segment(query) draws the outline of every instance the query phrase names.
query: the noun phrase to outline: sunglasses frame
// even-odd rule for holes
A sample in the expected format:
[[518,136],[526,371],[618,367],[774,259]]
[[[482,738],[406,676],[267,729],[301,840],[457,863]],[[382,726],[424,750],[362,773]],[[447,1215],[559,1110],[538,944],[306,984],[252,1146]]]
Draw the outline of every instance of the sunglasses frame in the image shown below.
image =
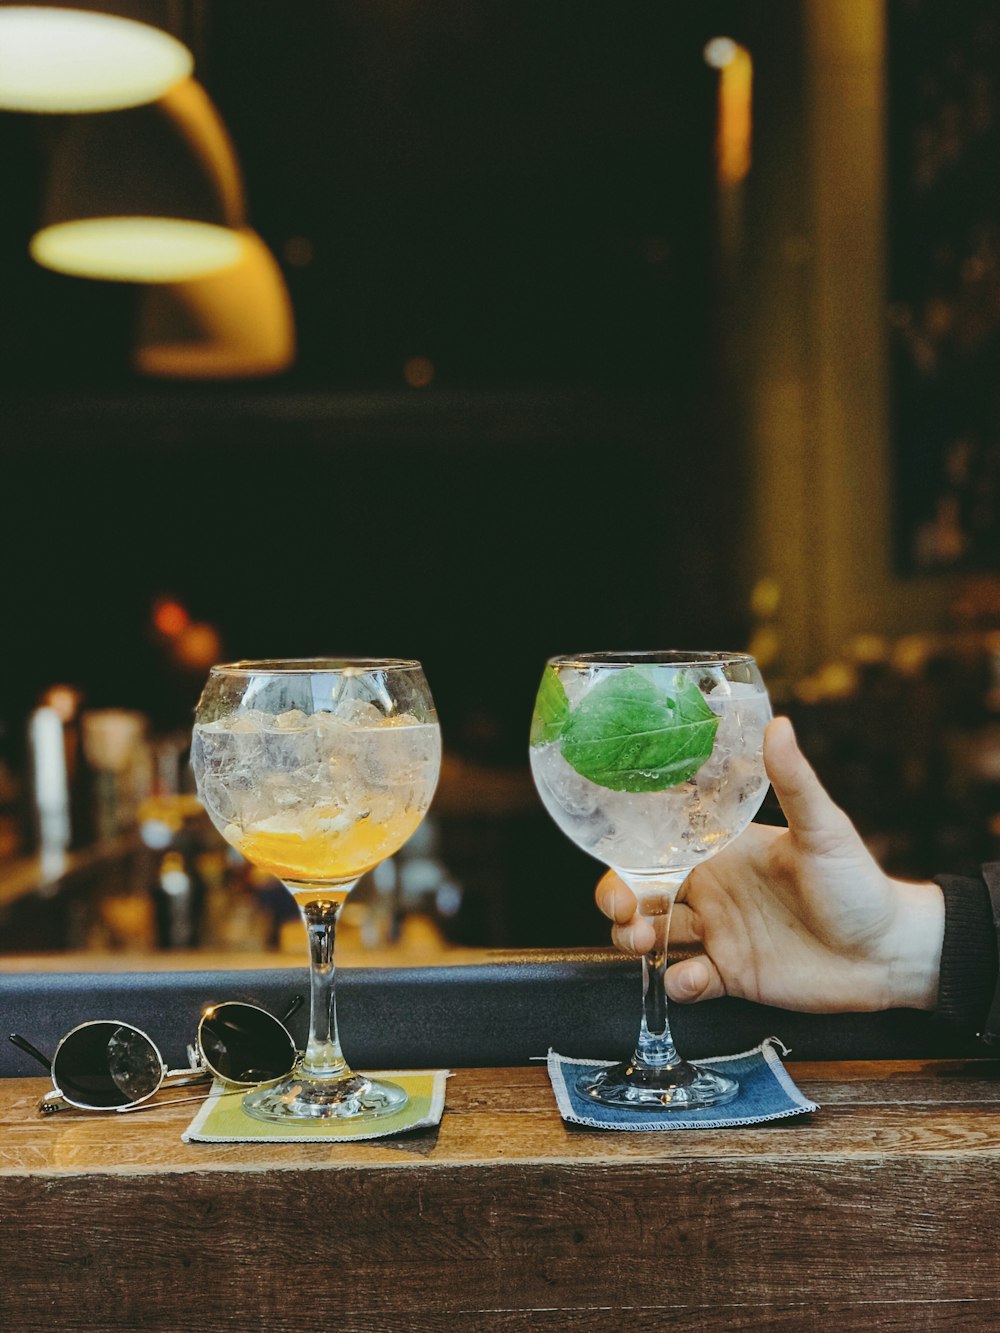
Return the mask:
[[[233,1087],[246,1088],[262,1086],[285,1077],[293,1068],[302,1054],[285,1024],[286,1020],[299,1008],[303,997],[297,996],[291,1007],[285,1014],[283,1019],[279,1019],[261,1006],[246,1001],[227,1001],[208,1006],[202,1013],[198,1026],[195,1045],[188,1047],[188,1058],[196,1069],[207,1069],[211,1075]],[[223,1011],[232,1008],[238,1008],[242,1010],[253,1010],[263,1015],[280,1029],[288,1039],[291,1058],[288,1068],[263,1080],[234,1079],[224,1074],[213,1065],[206,1055],[202,1034],[205,1023]]]
[[[136,1025],[117,1019],[89,1020],[74,1027],[61,1038],[50,1062],[24,1039],[12,1034],[11,1040],[48,1067],[54,1088],[41,1098],[37,1108],[44,1116],[71,1109],[121,1114],[151,1108],[150,1101],[161,1089],[187,1086],[218,1080],[234,1088],[251,1088],[274,1082],[290,1073],[301,1054],[284,1021],[259,1005],[244,1001],[226,1001],[205,1007],[199,1020],[195,1043],[187,1048],[191,1068],[170,1070],[154,1040]],[[78,1032],[96,1026],[107,1026],[135,1033],[145,1041],[154,1055],[160,1070],[158,1081],[150,1092],[117,1106],[96,1106],[67,1095],[60,1087],[57,1074],[58,1057],[66,1042]],[[287,1068],[263,1080],[235,1080],[222,1074],[206,1056],[203,1041],[204,1025],[226,1009],[255,1010],[280,1029],[288,1039],[290,1058]],[[297,996],[284,1016],[285,1021],[302,1005],[303,997]],[[205,1098],[174,1098],[168,1104]]]
[[[168,1086],[180,1086],[206,1081],[211,1077],[211,1073],[197,1067],[184,1070],[170,1070],[156,1044],[148,1034],[133,1024],[117,1020],[89,1020],[74,1027],[61,1038],[52,1057],[50,1073],[54,1089],[42,1098],[38,1108],[46,1114],[67,1107],[81,1110],[122,1112],[145,1105],[170,1079]],[[140,1097],[125,1101],[121,1106],[96,1106],[69,1095],[62,1089],[58,1073],[59,1056],[65,1045],[76,1033],[99,1026],[105,1026],[126,1030],[141,1037],[152,1051],[159,1066],[159,1078],[151,1091]]]

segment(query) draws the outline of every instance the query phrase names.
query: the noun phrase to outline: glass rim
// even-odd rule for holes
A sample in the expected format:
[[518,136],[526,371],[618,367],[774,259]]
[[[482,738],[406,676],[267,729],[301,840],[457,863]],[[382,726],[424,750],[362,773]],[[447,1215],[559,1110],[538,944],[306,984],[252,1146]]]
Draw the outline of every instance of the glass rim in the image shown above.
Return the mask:
[[756,664],[754,656],[746,651],[655,650],[629,650],[557,655],[549,658],[546,664],[551,667],[583,668],[597,666],[611,668],[625,668],[639,666],[705,667],[742,664]]
[[393,658],[329,657],[329,658],[249,659],[213,665],[210,669],[210,675],[333,675],[366,674],[377,671],[398,670],[422,670],[421,662],[415,659]]

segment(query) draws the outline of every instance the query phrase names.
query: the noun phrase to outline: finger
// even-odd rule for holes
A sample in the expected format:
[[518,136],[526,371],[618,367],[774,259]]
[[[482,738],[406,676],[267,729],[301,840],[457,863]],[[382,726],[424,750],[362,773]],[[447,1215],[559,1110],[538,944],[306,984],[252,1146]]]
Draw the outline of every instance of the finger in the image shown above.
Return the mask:
[[595,898],[599,909],[606,917],[620,925],[626,923],[635,915],[637,908],[637,899],[629,887],[612,871],[608,871],[599,882],[595,894]]
[[665,974],[666,991],[669,999],[681,1003],[690,1003],[725,996],[726,989],[717,968],[706,954],[683,961],[669,967]]
[[[646,953],[656,945],[656,932],[651,920],[638,914],[614,926],[611,933],[613,941],[617,947],[628,953]],[[670,946],[697,943],[701,938],[693,913],[687,907],[677,904],[672,915],[669,933]]]
[[656,934],[652,923],[646,918],[635,916],[625,924],[614,926],[611,933],[615,946],[626,953],[638,955],[645,954],[653,949],[656,943]]
[[788,822],[789,830],[805,839],[839,837],[846,831],[847,817],[833,801],[799,748],[791,721],[786,717],[777,717],[770,723],[765,734],[764,753],[766,770]]
[[701,935],[697,927],[695,914],[687,904],[678,901],[674,905],[671,916],[669,928],[669,945],[695,943],[701,939]]

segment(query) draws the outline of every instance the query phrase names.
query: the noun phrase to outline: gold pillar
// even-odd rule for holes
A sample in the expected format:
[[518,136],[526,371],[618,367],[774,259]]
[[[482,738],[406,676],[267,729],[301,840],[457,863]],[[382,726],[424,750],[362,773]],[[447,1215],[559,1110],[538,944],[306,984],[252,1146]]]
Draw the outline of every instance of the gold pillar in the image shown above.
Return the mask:
[[758,256],[749,312],[748,441],[755,483],[752,501],[754,574],[774,576],[782,588],[783,664],[793,678],[839,655],[853,635],[870,632],[894,635],[943,628],[955,589],[954,579],[900,578],[893,569],[893,518],[886,306],[886,21],[884,0],[801,0],[801,71],[782,111],[799,122],[755,145]]

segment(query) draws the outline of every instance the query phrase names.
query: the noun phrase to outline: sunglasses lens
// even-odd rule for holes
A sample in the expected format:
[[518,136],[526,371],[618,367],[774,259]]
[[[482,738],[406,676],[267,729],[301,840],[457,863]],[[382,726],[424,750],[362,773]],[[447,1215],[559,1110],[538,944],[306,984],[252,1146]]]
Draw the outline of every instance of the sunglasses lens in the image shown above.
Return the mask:
[[52,1068],[53,1081],[66,1098],[79,1105],[95,1108],[111,1108],[139,1101],[155,1092],[161,1082],[162,1068],[157,1052],[147,1037],[136,1029],[113,1022],[92,1022],[69,1033],[57,1049]]
[[207,1012],[200,1023],[199,1038],[205,1063],[218,1075],[228,1082],[254,1084],[274,1080],[288,1073],[294,1065],[297,1052],[290,1034],[278,1020],[263,1010],[247,1004],[234,1002],[220,1005]]

